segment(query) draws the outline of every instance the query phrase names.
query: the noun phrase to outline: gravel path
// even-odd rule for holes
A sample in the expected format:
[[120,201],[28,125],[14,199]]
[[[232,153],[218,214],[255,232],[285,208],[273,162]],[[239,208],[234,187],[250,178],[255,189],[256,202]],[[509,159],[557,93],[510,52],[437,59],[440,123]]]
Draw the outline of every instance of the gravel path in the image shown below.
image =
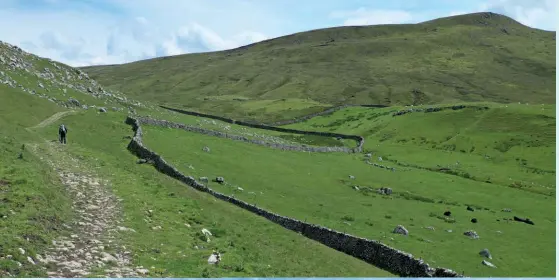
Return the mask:
[[110,182],[102,179],[86,168],[82,168],[79,161],[64,151],[64,146],[54,142],[48,142],[43,145],[30,145],[30,150],[55,169],[73,202],[72,208],[76,214],[76,220],[64,226],[71,232],[68,236],[62,236],[53,241],[51,248],[45,252],[44,256],[36,256],[36,261],[46,267],[49,277],[63,278],[88,276],[117,278],[124,277],[140,277],[148,273],[148,270],[141,267],[135,267],[131,266],[132,253],[124,246],[119,245],[116,235],[117,231],[130,231],[132,235],[135,231],[118,225],[122,222],[119,204],[120,200],[109,190]]

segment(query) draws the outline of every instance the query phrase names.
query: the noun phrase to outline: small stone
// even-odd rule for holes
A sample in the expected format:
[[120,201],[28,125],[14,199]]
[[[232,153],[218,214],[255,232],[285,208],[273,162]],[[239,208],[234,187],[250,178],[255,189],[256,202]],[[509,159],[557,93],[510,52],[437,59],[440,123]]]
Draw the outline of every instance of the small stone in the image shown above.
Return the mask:
[[206,147],[203,148],[203,151],[206,152],[210,152],[210,148],[206,146]]
[[102,252],[101,255],[101,259],[102,261],[107,263],[108,262],[116,262],[117,260],[117,258],[116,258],[112,255],[106,252]]
[[487,266],[490,267],[495,268],[497,267],[493,264],[485,260],[484,261],[483,259],[482,264]]
[[477,218],[472,218],[471,221],[473,223],[477,223],[478,222]]
[[217,183],[223,184],[224,182],[224,178],[222,177],[217,177],[216,180]]
[[432,226],[426,226],[428,227],[424,227],[429,230],[433,231],[436,229]]
[[100,109],[99,107],[99,112],[106,113],[107,111],[107,109],[103,107],[101,107]]
[[19,252],[24,255],[26,252],[23,248],[18,248]]
[[474,231],[471,230],[469,231],[464,232],[464,236],[465,235],[474,239],[479,239],[479,235]]
[[487,258],[492,259],[492,255],[491,254],[487,248],[484,249],[479,252],[479,256],[480,255]]
[[475,210],[470,206],[467,206],[467,210],[470,211],[474,212],[473,211]]
[[355,176],[351,175],[349,175],[349,179],[353,179],[351,180],[355,179]]
[[36,264],[34,260],[29,256],[27,258],[28,262],[32,264],[33,265],[35,265]]
[[393,231],[393,233],[400,234],[407,236],[409,233],[409,232],[404,226],[400,225],[398,225]]

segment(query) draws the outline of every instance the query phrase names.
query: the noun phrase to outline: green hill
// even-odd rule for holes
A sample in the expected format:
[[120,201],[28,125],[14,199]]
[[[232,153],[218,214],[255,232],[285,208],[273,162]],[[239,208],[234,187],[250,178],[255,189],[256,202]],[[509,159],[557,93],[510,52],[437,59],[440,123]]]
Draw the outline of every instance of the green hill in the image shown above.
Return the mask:
[[[100,87],[98,83],[77,69],[27,53],[14,46],[0,42],[0,161],[0,277],[30,277],[121,276],[174,277],[321,276],[368,276],[391,277],[390,273],[301,236],[225,202],[217,201],[159,173],[151,167],[136,164],[136,158],[126,150],[131,128],[123,122],[131,111],[170,119],[174,115],[147,103],[134,101],[117,92]],[[60,122],[69,127],[68,145],[58,145],[56,132]],[[219,267],[209,265],[206,260],[215,248],[222,253],[223,259]],[[213,232],[210,244],[200,231],[205,228]]]
[[[228,51],[160,58],[116,66],[87,67],[80,70],[27,53],[14,46],[0,43],[0,272],[0,277],[140,277],[253,277],[340,276],[385,277],[390,273],[306,238],[229,203],[197,191],[162,174],[149,164],[142,164],[126,149],[133,131],[123,120],[133,113],[274,144],[318,146],[355,146],[355,141],[266,130],[172,112],[156,106],[162,104],[234,117],[267,121],[292,118],[341,104],[385,104],[386,108],[350,107],[283,127],[364,136],[364,153],[313,153],[281,150],[182,130],[143,125],[143,142],[183,173],[194,178],[224,176],[227,184],[208,183],[214,189],[270,211],[383,243],[412,254],[435,267],[446,267],[473,277],[555,277],[556,194],[555,171],[555,99],[555,33],[528,28],[504,16],[483,13],[439,19],[419,24],[332,28],[295,34]],[[69,127],[68,145],[57,144],[56,131],[61,122]],[[213,249],[221,251],[223,259],[218,267],[206,262]],[[399,224],[409,229],[408,237],[391,232]],[[491,250],[492,260],[478,254],[484,248]],[[516,222],[513,217],[530,218],[534,224]],[[466,231],[476,231],[480,239],[465,237]],[[384,186],[394,191],[390,195],[377,193]],[[203,228],[213,233],[209,242],[202,233]],[[482,264],[483,259],[495,264],[495,269]]]
[[226,51],[191,54],[151,59],[120,65],[85,67],[81,69],[109,88],[119,90],[139,99],[182,108],[195,108],[203,111],[240,118],[267,121],[289,118],[323,110],[325,106],[344,104],[364,104],[409,105],[483,101],[505,103],[555,103],[555,33],[527,27],[505,16],[491,13],[475,13],[438,19],[417,24],[383,25],[359,27],[338,27],[298,33]]

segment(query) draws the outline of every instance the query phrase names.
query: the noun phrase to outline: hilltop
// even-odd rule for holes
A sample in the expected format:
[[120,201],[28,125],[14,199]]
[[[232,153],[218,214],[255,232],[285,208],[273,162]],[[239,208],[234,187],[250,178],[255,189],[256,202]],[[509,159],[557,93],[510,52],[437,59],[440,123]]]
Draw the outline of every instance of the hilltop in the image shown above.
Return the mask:
[[328,28],[289,35],[226,51],[190,54],[157,58],[119,65],[85,67],[80,69],[109,88],[125,92],[132,97],[174,107],[189,108],[238,118],[265,121],[284,119],[324,110],[325,107],[344,104],[410,105],[484,101],[503,103],[555,103],[555,33],[527,27],[506,16],[492,13],[476,13],[437,19],[417,24],[407,24]]

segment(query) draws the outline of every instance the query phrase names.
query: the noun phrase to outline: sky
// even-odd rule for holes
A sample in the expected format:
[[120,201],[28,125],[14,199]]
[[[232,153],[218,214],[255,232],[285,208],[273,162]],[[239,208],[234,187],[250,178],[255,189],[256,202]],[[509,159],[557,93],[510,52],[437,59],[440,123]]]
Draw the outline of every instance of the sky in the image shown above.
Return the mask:
[[506,15],[528,26],[546,30],[556,30],[557,0],[343,0],[0,0],[0,24],[5,27],[0,30],[0,40],[18,46],[31,53],[75,66],[125,63],[148,58],[189,53],[225,50],[260,41],[298,32],[335,26],[416,23],[442,17],[467,13],[489,11]]

